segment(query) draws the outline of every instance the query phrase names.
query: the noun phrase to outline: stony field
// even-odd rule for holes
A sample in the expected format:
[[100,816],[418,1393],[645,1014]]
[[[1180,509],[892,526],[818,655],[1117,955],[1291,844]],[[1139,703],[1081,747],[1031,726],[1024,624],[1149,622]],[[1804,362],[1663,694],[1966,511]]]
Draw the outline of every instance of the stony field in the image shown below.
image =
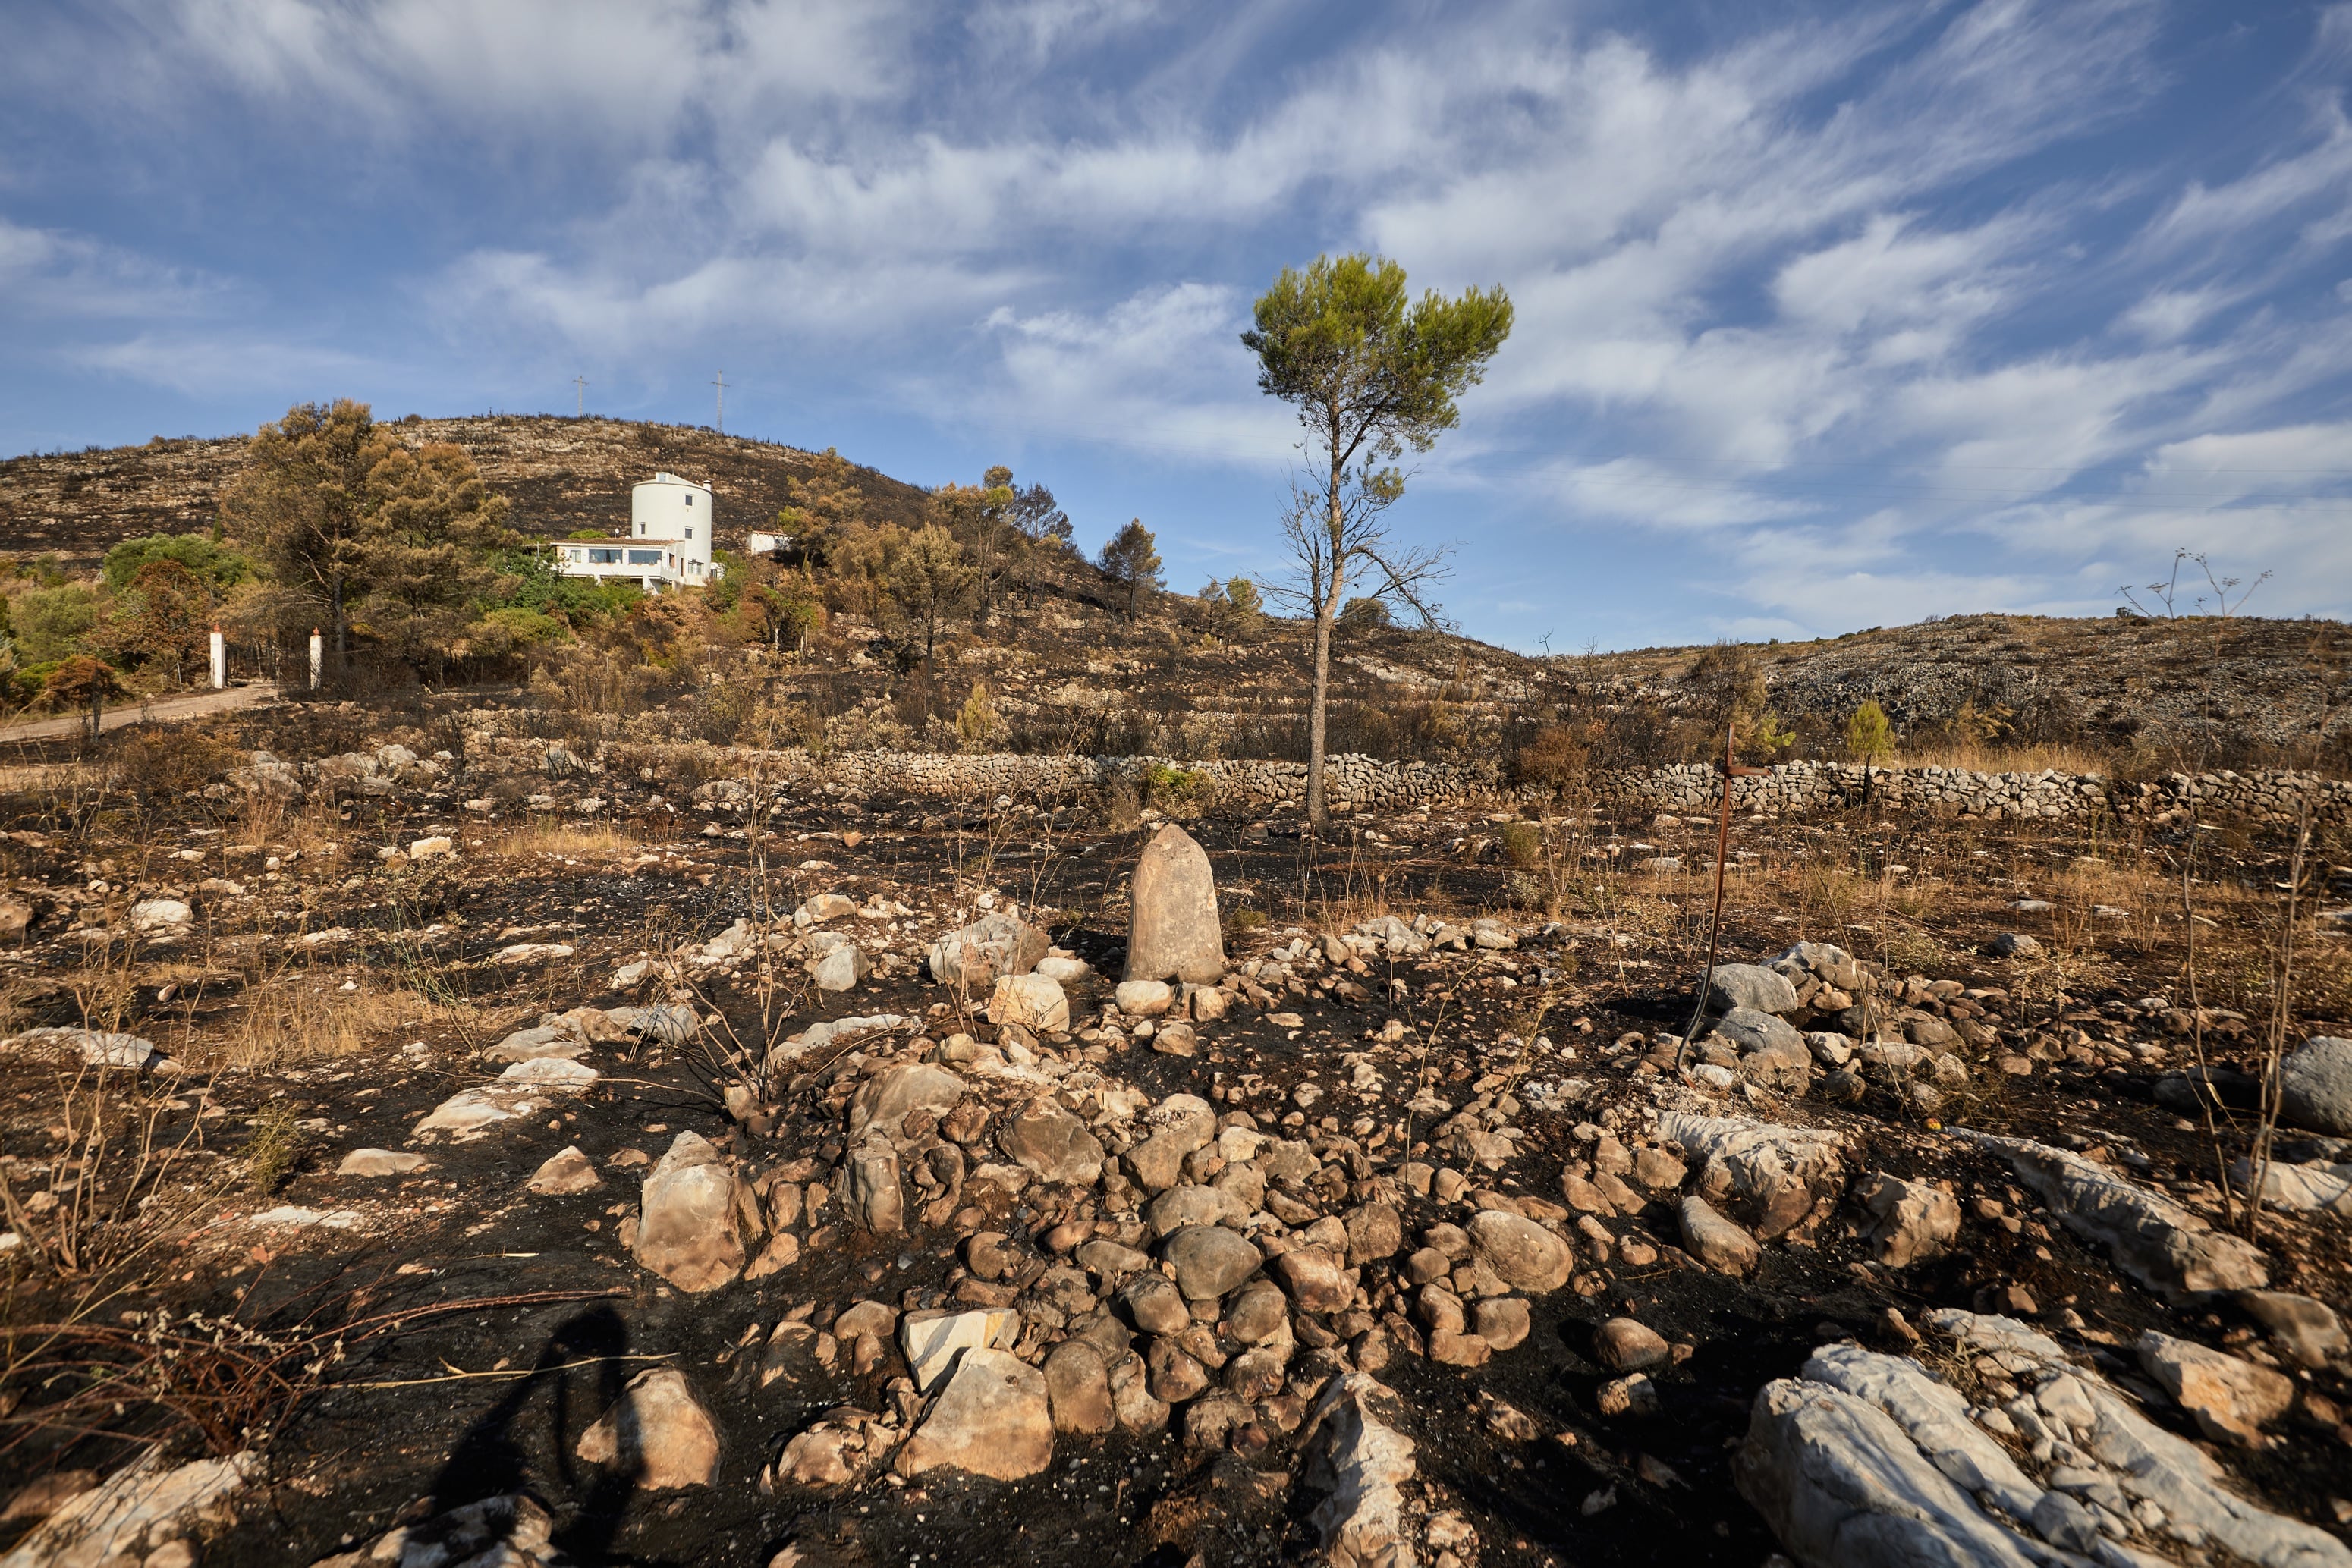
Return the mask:
[[[2352,1189],[2351,970],[2343,937],[2347,845],[2222,823],[1965,821],[1916,809],[1734,820],[1712,986],[1713,819],[1466,804],[1345,816],[1318,837],[1291,811],[1085,795],[939,799],[709,771],[709,750],[629,745],[467,755],[346,711],[310,746],[299,715],[25,764],[0,778],[0,1174],[7,1340],[0,1375],[0,1563],[2352,1563],[2346,1229]],[[2262,1166],[2263,1101],[2284,1111]]]

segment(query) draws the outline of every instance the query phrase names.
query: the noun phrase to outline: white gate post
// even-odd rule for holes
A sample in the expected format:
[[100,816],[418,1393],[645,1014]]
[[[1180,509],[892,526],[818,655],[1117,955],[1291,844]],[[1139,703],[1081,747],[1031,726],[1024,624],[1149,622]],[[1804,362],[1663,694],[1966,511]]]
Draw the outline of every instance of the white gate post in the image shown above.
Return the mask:
[[320,630],[314,627],[310,641],[310,689],[316,690],[321,685],[323,668],[323,641]]
[[211,685],[215,689],[224,689],[226,684],[226,652],[224,634],[216,624],[210,634]]

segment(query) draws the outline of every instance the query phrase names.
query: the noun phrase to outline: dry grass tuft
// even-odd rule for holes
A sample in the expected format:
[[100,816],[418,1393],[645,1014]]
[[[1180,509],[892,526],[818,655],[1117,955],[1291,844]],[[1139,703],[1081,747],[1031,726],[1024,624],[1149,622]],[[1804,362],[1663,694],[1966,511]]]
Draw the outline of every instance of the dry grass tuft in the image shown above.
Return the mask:
[[226,1036],[193,1036],[182,1049],[205,1066],[265,1069],[360,1054],[427,1026],[455,1024],[463,1029],[473,1022],[475,1009],[465,1003],[427,1001],[411,990],[362,983],[357,990],[343,991],[341,980],[296,972],[247,988],[235,1024]]
[[631,829],[611,822],[583,824],[545,818],[535,818],[487,842],[481,853],[493,857],[518,858],[550,855],[588,858],[632,853],[643,849],[646,840]]

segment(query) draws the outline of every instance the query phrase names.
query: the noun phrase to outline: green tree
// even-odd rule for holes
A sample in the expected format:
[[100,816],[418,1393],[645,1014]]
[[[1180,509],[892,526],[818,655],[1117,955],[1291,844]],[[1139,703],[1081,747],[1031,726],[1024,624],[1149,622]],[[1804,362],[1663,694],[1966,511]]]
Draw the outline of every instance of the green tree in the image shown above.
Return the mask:
[[887,592],[923,631],[926,663],[934,657],[940,625],[963,609],[973,590],[976,576],[955,538],[938,524],[929,524],[911,535],[888,568]]
[[1769,703],[1767,678],[1750,645],[1722,641],[1702,653],[1685,679],[1701,697],[1701,714],[1708,727],[1705,753],[1713,756],[1727,728],[1734,752],[1765,761],[1794,744],[1794,733],[1786,727]]
[[439,664],[454,651],[475,608],[497,585],[497,553],[513,544],[506,498],[489,493],[470,456],[455,444],[438,443],[414,449],[396,445],[383,454],[367,476],[356,559],[378,611],[378,631],[393,630],[390,641],[408,659]]
[[1061,562],[1072,558],[1073,524],[1048,487],[1036,482],[1024,490],[1016,489],[1007,517],[1023,543],[1017,564],[1024,601],[1034,609],[1041,586]]
[[11,616],[21,658],[27,664],[44,664],[66,659],[81,651],[82,641],[98,624],[99,601],[89,589],[75,582],[56,587],[35,589],[17,597]]
[[835,548],[866,527],[866,497],[856,480],[856,467],[830,447],[812,458],[807,474],[786,482],[787,505],[777,513],[778,530],[793,537],[792,553],[806,564],[826,565]]
[[1143,587],[1163,587],[1162,562],[1156,550],[1156,536],[1138,520],[1133,519],[1102,547],[1097,565],[1111,581],[1126,590],[1128,612],[1131,615],[1136,612]]
[[222,499],[222,520],[236,537],[258,553],[281,584],[301,594],[320,621],[331,628],[331,646],[339,664],[348,653],[350,611],[366,584],[368,477],[395,444],[374,426],[368,405],[345,399],[328,404],[295,404],[281,421],[261,425],[248,455],[246,471]]
[[226,592],[256,575],[254,561],[204,534],[164,535],[160,533],[118,543],[103,559],[102,571],[107,586],[117,592],[126,588],[148,562],[159,559],[173,560],[202,579],[216,592]]
[[1249,577],[1237,575],[1228,580],[1224,586],[1225,600],[1236,617],[1244,622],[1253,622],[1263,611],[1263,597],[1257,584]]
[[984,621],[994,612],[999,586],[1013,568],[1024,542],[1013,525],[1012,513],[1018,497],[1009,468],[996,465],[986,471],[979,486],[965,486],[950,482],[934,490],[930,504],[933,519],[956,538],[971,573],[981,617]]
[[1340,610],[1337,622],[1338,630],[1359,633],[1392,625],[1392,617],[1386,603],[1378,597],[1352,597],[1348,600]]
[[1295,489],[1284,527],[1298,566],[1297,580],[1283,595],[1313,615],[1313,686],[1309,707],[1308,814],[1315,825],[1328,822],[1324,767],[1332,630],[1349,588],[1364,578],[1378,596],[1399,598],[1432,622],[1436,612],[1426,594],[1443,574],[1443,549],[1393,548],[1381,518],[1404,492],[1403,476],[1391,464],[1407,446],[1423,453],[1459,420],[1455,398],[1477,382],[1511,329],[1514,309],[1503,289],[1470,289],[1453,300],[1433,291],[1409,301],[1404,268],[1391,260],[1360,255],[1319,257],[1304,271],[1286,267],[1255,306],[1255,327],[1241,340],[1259,357],[1261,390],[1295,406],[1314,469]]
[[1852,712],[1845,727],[1846,748],[1850,757],[1860,763],[1877,763],[1885,761],[1893,753],[1893,735],[1888,717],[1876,700],[1865,700]]

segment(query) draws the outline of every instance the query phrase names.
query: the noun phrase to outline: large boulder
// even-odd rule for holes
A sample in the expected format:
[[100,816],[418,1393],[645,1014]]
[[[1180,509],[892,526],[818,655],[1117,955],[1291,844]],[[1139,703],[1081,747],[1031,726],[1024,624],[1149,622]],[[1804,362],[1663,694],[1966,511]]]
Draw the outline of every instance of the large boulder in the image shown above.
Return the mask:
[[934,1063],[916,1061],[896,1063],[864,1082],[852,1097],[847,1109],[849,1143],[862,1143],[869,1130],[877,1128],[895,1139],[908,1115],[918,1111],[943,1120],[962,1097],[968,1088],[961,1077]]
[[1055,1428],[1046,1375],[999,1349],[967,1349],[922,1425],[908,1440],[900,1466],[909,1476],[938,1468],[954,1469],[1001,1480],[1018,1480],[1045,1469],[1051,1460]]
[[1042,1181],[1091,1186],[1099,1177],[1106,1150],[1080,1119],[1049,1095],[1041,1095],[1003,1123],[998,1136],[1006,1154]]
[[2023,1184],[2036,1192],[2071,1233],[2105,1249],[2116,1265],[2146,1287],[2176,1303],[2210,1291],[2256,1290],[2269,1284],[2265,1255],[2246,1240],[2214,1230],[2205,1219],[2163,1195],[2069,1152],[2031,1141],[1974,1132],[1958,1133],[2005,1161]]
[[[2221,1463],[2191,1443],[2157,1426],[2093,1368],[2072,1362],[2057,1343],[2013,1321],[1944,1310],[1923,1314],[1923,1327],[1956,1342],[1961,1363],[1997,1355],[2006,1376],[2030,1391],[2001,1407],[1978,1406],[1918,1361],[1843,1344],[1818,1349],[1797,1377],[1771,1382],[1757,1396],[1746,1441],[1734,1460],[1734,1480],[1801,1568],[1919,1568],[1925,1564],[2017,1568],[2057,1563],[2148,1563],[2229,1559],[2275,1568],[2348,1568],[2352,1552],[2323,1531],[2269,1511],[2238,1493]],[[1984,1427],[2009,1437],[2026,1417],[2073,1440],[2010,1450]]]
[[1052,942],[1046,933],[1009,915],[995,911],[931,944],[926,957],[934,980],[974,993],[987,989],[1002,977],[1030,974],[1048,953]]
[[580,1458],[591,1463],[623,1470],[639,1486],[653,1490],[709,1485],[720,1453],[719,1433],[709,1413],[696,1397],[684,1374],[674,1367],[656,1367],[641,1373],[629,1383],[619,1400],[583,1434],[575,1448]]
[[2311,1038],[2286,1058],[2280,1070],[2281,1117],[2291,1124],[2336,1136],[2352,1135],[2352,1039],[2321,1036]]
[[1759,965],[1727,964],[1701,973],[1696,981],[1706,992],[1705,1005],[1709,1011],[1727,1012],[1736,1008],[1745,1008],[1777,1016],[1794,1011],[1799,1007],[1795,987],[1785,976]]
[[1125,980],[1180,980],[1212,985],[1224,975],[1225,962],[1214,879],[1205,850],[1181,828],[1170,823],[1157,833],[1139,855],[1130,886],[1131,920]]
[[745,1249],[739,1229],[735,1176],[719,1150],[697,1134],[683,1131],[645,1180],[634,1250],[638,1261],[689,1293],[714,1291],[736,1280],[745,1264]]

